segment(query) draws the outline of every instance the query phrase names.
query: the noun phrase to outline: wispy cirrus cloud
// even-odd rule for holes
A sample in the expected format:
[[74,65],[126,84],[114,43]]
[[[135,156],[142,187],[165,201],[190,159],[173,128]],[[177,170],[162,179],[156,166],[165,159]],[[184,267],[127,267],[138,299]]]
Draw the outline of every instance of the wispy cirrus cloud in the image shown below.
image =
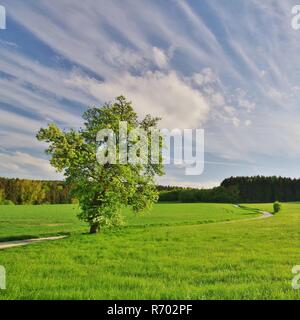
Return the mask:
[[29,154],[18,151],[14,153],[0,153],[0,172],[7,172],[2,176],[7,177],[19,177],[31,179],[56,179],[61,178],[61,175],[57,174],[54,169],[47,160],[37,157],[35,157]]

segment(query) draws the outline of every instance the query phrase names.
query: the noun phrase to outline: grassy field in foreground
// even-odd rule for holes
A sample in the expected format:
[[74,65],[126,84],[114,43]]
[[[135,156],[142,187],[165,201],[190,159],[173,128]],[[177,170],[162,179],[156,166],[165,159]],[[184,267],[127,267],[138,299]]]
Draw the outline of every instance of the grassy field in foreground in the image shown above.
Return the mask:
[[[20,207],[0,210],[1,227],[4,221],[10,221],[11,229],[7,224],[0,237],[6,237],[12,233],[21,235],[21,230],[14,227],[13,221],[20,223],[28,218],[39,221],[40,225],[65,222],[65,230],[52,230],[56,232],[71,232],[71,236],[60,241],[39,243],[28,246],[0,251],[0,265],[5,265],[7,272],[7,290],[0,292],[0,299],[300,299],[300,291],[291,289],[292,267],[300,263],[299,237],[300,233],[300,203],[292,203],[283,205],[283,211],[275,217],[257,220],[237,220],[244,217],[254,217],[258,214],[227,205],[201,204],[186,205],[170,204],[157,205],[149,217],[129,217],[126,211],[128,224],[136,227],[112,231],[107,230],[97,235],[82,234],[86,227],[73,218],[74,211],[70,206],[53,207],[43,210]],[[33,226],[24,223],[25,233],[34,233]],[[271,211],[271,205],[253,205],[253,207]],[[208,223],[232,219],[238,219],[229,223]],[[48,227],[40,226],[39,232],[49,233]]]

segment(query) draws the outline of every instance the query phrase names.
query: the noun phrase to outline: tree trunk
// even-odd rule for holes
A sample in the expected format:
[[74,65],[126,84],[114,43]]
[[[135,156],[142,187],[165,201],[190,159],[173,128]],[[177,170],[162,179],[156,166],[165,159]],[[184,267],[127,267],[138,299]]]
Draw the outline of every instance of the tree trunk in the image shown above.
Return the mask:
[[100,227],[99,224],[95,223],[97,224],[92,224],[90,227],[90,234],[94,234],[99,232],[100,231]]

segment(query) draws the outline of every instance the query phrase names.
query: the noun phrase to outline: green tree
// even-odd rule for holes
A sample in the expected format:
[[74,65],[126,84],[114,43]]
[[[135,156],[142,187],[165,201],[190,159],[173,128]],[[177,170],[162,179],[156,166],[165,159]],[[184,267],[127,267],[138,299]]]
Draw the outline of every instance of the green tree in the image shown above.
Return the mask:
[[42,182],[38,181],[30,180],[18,180],[16,184],[19,195],[20,204],[26,204],[24,205],[35,204],[41,204],[43,201],[45,197],[45,192],[43,188]]
[[277,200],[275,203],[274,201],[273,207],[274,213],[278,213],[281,209],[281,205]]
[[2,204],[2,203],[5,199],[5,194],[4,189],[0,188],[0,204]]
[[128,134],[134,129],[143,128],[147,133],[149,142],[152,128],[156,128],[159,118],[154,118],[148,115],[140,122],[131,104],[122,95],[111,103],[107,103],[103,106],[90,108],[83,114],[84,124],[83,128],[78,131],[73,130],[65,131],[60,130],[55,124],[49,124],[47,128],[42,128],[37,135],[38,140],[50,143],[46,153],[51,156],[50,162],[59,172],[63,172],[66,178],[66,182],[72,186],[72,196],[78,199],[81,208],[81,212],[78,217],[90,224],[90,233],[95,233],[99,231],[101,226],[116,226],[122,223],[121,209],[124,205],[132,207],[134,211],[139,212],[149,208],[152,204],[158,200],[158,193],[155,187],[154,180],[155,175],[163,175],[163,169],[161,155],[157,164],[140,164],[122,164],[98,163],[96,157],[96,150],[99,146],[96,141],[97,133],[102,129],[112,129],[115,134],[117,146],[116,151],[117,160],[120,153],[118,142],[126,143],[128,154],[138,141],[129,141],[128,136],[126,141],[119,141],[119,127],[120,121],[126,121]]

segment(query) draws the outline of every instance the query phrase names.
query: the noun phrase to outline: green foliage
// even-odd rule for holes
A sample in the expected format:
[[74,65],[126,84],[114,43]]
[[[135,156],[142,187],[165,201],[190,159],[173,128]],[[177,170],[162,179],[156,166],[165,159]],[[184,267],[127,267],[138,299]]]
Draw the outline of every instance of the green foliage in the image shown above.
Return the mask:
[[261,176],[254,176],[252,177],[232,177],[224,180],[221,184],[221,186],[227,189],[236,188],[240,198],[239,202],[250,203],[271,203],[277,200],[279,201],[286,202],[300,201],[300,179],[296,179],[279,177],[273,176],[269,177]]
[[[126,121],[128,126],[128,133],[135,128],[142,128],[147,131],[150,138],[150,130],[156,127],[159,119],[148,116],[140,122],[131,104],[121,95],[112,103],[106,104],[100,108],[94,107],[89,109],[84,113],[83,118],[85,120],[83,128],[78,132],[73,130],[63,131],[54,124],[40,130],[37,136],[38,140],[47,142],[49,146],[46,151],[51,157],[50,162],[59,172],[63,172],[67,181],[72,187],[72,196],[78,199],[82,212],[77,216],[91,226],[91,232],[97,232],[100,226],[116,226],[122,223],[120,212],[122,206],[130,206],[134,211],[139,212],[149,208],[153,202],[157,202],[158,196],[154,183],[154,176],[163,174],[163,168],[161,162],[157,164],[101,164],[97,162],[96,155],[97,144],[96,139],[97,133],[102,129],[112,129],[116,135],[118,144],[119,126],[121,121]],[[132,144],[127,142],[129,153]],[[117,148],[117,160],[120,152]]]
[[275,213],[279,213],[277,212],[281,211],[282,206],[281,205],[278,201],[277,201],[273,203],[273,212]]
[[166,191],[164,190],[159,192],[159,202],[179,202],[179,190]]
[[5,190],[1,188],[0,189],[0,205],[14,205],[14,203],[10,200],[6,200],[5,197]]
[[48,203],[57,204],[71,203],[70,186],[67,186],[64,182],[60,181],[42,181],[23,179],[16,179],[0,178],[0,198],[12,201],[14,203],[19,205],[26,204],[44,204]]
[[0,188],[0,205],[2,203],[5,198],[5,193],[4,189]]
[[16,205],[10,200],[3,200],[1,203],[1,205]]
[[217,187],[212,189],[192,189],[190,188],[173,190],[169,191],[162,191],[160,194],[159,201],[164,202],[175,202],[190,203],[196,202],[219,203],[235,203],[239,202],[239,197],[237,193],[236,193],[234,189],[227,189],[223,187]]
[[78,199],[74,198],[71,198],[71,204],[79,204],[79,203]]
[[45,193],[41,182],[39,181],[34,181],[24,180],[22,181],[18,180],[17,183],[17,188],[19,191],[20,198],[20,202],[23,204],[38,204],[42,203],[45,197]]

